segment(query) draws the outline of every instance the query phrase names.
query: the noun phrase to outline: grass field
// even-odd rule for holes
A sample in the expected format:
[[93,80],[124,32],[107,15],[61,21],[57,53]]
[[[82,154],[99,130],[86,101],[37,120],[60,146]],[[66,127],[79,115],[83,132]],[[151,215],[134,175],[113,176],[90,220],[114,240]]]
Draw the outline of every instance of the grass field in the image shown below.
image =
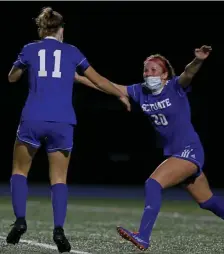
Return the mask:
[[[116,226],[121,225],[132,230],[138,229],[139,222],[142,211],[143,203],[143,199],[139,200],[128,199],[74,198],[69,201],[67,217],[65,228],[66,233],[72,245],[72,253],[83,254],[115,254],[138,253],[169,254],[224,254],[224,249],[223,234],[224,222],[220,219],[208,212],[200,209],[196,204],[191,201],[165,201],[153,232],[152,237],[151,248],[145,252],[141,252],[134,247],[128,241],[121,241],[116,232]],[[12,254],[35,253],[45,254],[58,253],[52,240],[52,212],[50,199],[43,197],[30,197],[28,202],[27,213],[28,231],[23,237],[19,245],[15,246],[7,246],[5,243],[5,237],[9,230],[14,218],[9,197],[2,197],[0,200],[1,226],[0,243],[0,253]]]

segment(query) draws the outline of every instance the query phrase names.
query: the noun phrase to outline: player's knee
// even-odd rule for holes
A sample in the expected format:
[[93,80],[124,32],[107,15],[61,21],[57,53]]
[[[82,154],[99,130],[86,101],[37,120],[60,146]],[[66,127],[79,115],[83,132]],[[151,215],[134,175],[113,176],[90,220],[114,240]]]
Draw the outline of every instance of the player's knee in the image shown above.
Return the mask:
[[20,167],[13,167],[12,174],[12,175],[19,174],[17,175],[22,175],[26,177],[28,176],[28,173],[29,169],[25,169]]
[[215,196],[214,195],[207,200],[203,202],[198,203],[200,208],[202,209],[209,210],[212,208],[215,201]]
[[155,180],[151,178],[148,178],[145,182],[145,188],[147,188],[150,184],[152,180]]
[[15,159],[13,161],[12,171],[19,174],[21,173],[22,174],[28,175],[29,169],[30,171],[31,161],[28,162],[26,161]]
[[64,179],[51,179],[50,183],[51,181],[51,185],[60,184],[67,184],[67,181]]
[[51,175],[50,179],[51,185],[58,184],[63,183],[61,184],[66,184],[67,180],[67,175],[59,175],[53,174],[55,175]]
[[151,178],[148,178],[145,182],[145,188],[148,188],[152,186],[154,188],[153,186],[157,186],[162,189],[162,186],[161,185],[157,180],[150,177]]
[[152,178],[148,178],[145,182],[145,187],[148,186],[153,179]]

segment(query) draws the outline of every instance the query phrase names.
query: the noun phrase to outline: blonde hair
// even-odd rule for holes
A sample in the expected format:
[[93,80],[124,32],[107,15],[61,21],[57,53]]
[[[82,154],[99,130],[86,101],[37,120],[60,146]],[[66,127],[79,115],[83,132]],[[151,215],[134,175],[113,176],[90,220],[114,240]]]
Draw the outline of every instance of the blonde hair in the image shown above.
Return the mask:
[[38,27],[38,32],[39,36],[41,39],[47,36],[50,36],[56,34],[59,28],[62,27],[63,27],[64,24],[62,15],[55,11],[50,7],[44,7],[41,12],[35,20]]

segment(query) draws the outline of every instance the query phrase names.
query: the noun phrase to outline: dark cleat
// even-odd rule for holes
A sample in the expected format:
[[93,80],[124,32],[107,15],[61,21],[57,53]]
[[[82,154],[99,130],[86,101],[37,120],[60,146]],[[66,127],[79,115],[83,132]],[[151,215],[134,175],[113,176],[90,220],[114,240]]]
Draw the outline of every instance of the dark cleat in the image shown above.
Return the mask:
[[13,226],[6,239],[7,243],[10,244],[14,244],[14,245],[19,243],[21,236],[27,231],[27,227],[26,220],[23,218],[18,218],[14,224],[11,225]]
[[69,252],[71,251],[71,246],[69,242],[66,237],[65,237],[63,228],[62,227],[58,227],[54,229],[53,234],[53,239],[55,243],[57,246],[58,250],[60,253]]

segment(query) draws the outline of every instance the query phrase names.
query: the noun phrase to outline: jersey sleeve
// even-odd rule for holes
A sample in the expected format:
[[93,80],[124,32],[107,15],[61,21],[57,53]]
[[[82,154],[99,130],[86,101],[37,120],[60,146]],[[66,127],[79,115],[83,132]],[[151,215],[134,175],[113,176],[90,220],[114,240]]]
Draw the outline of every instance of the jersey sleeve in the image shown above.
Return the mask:
[[18,55],[17,60],[12,64],[16,67],[20,69],[23,69],[27,68],[28,64],[28,59],[27,46],[24,46],[20,53]]
[[85,71],[90,65],[87,59],[83,54],[78,48],[75,48],[75,57],[74,55],[76,62],[76,66],[77,70],[83,74]]
[[131,85],[127,87],[127,91],[130,98],[131,97],[135,102],[139,102],[140,101],[141,85],[139,84],[133,84],[135,85]]
[[191,86],[185,87],[187,88],[183,88],[179,83],[179,76],[175,76],[174,78],[170,80],[171,83],[174,88],[181,96],[191,91]]

